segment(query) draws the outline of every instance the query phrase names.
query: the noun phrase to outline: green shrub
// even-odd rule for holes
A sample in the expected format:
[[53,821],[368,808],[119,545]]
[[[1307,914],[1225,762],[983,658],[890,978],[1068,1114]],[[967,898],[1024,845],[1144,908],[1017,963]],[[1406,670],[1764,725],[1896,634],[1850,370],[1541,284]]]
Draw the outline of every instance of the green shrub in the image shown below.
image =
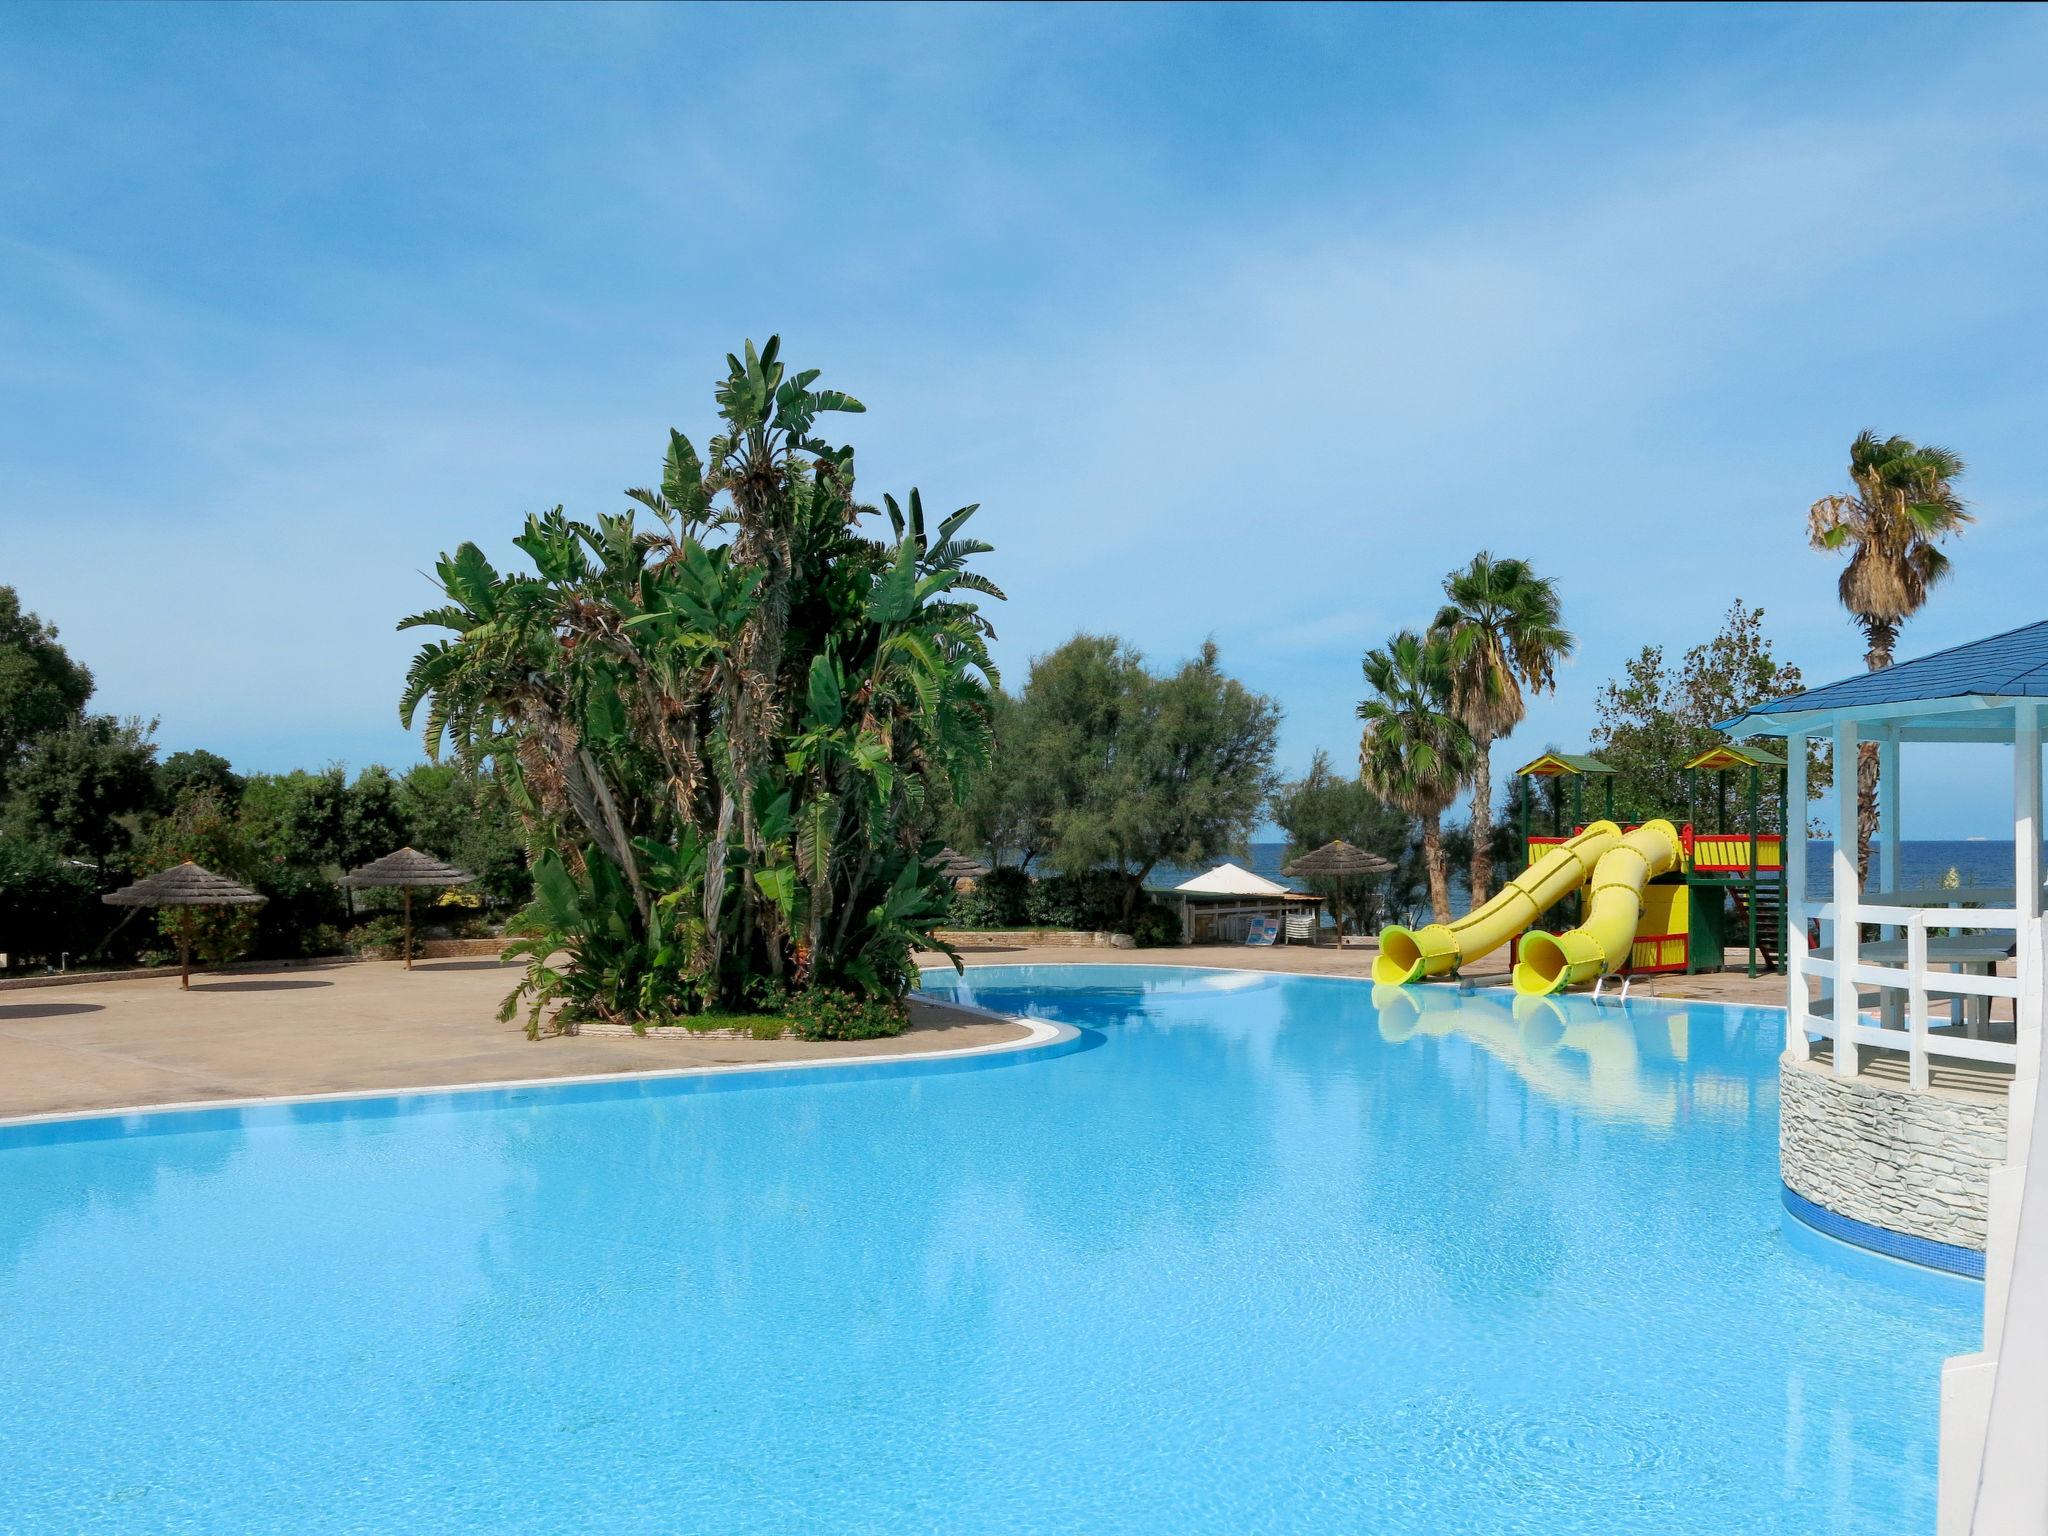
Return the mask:
[[1179,919],[1174,909],[1147,897],[1141,900],[1129,917],[1125,916],[1126,878],[1113,871],[1096,871],[1080,875],[1055,875],[1032,881],[1025,897],[1025,922],[1032,926],[1070,930],[1126,932],[1147,946],[1179,943]]
[[808,1040],[854,1040],[894,1036],[903,1032],[908,1022],[907,1009],[900,999],[877,998],[837,989],[813,988],[792,994],[788,1003],[788,1021],[799,1037]]
[[[0,948],[8,952],[10,965],[18,969],[43,962],[55,966],[67,951],[74,968],[83,961],[87,952],[123,915],[99,902],[93,871],[63,856],[58,849],[45,841],[0,836]],[[138,924],[123,936],[129,949],[146,930]]]
[[1146,897],[1127,919],[1124,908],[1127,885],[1124,877],[1110,870],[1077,875],[1051,875],[1034,879],[1015,867],[997,870],[951,900],[950,923],[968,929],[1005,929],[1031,927],[1077,931],[1109,931],[1130,933],[1141,946],[1174,945],[1180,943],[1180,922],[1177,909]]
[[303,931],[300,936],[301,952],[306,957],[325,956],[343,953],[347,947],[341,930],[333,924],[319,923]]
[[1121,927],[1126,883],[1124,877],[1111,871],[1094,871],[1082,875],[1049,875],[1033,882],[1026,901],[1027,922],[1035,926],[1075,930],[1113,929]]
[[392,915],[379,915],[357,925],[348,936],[348,948],[355,954],[368,958],[393,959],[401,957],[404,937],[403,923],[399,917]]
[[[783,1039],[791,1030],[790,1019],[779,1013],[739,1013],[720,1011],[711,1011],[702,1014],[681,1016],[661,1022],[660,1027],[681,1029],[690,1034],[707,1034],[715,1032],[730,1032],[760,1041]],[[646,1034],[647,1030],[636,1021],[636,1032]]]
[[1157,947],[1179,945],[1182,933],[1179,915],[1175,909],[1156,902],[1149,902],[1139,910],[1129,930],[1140,947]]
[[342,947],[340,931],[346,921],[346,904],[341,889],[318,870],[288,866],[274,861],[258,871],[254,887],[268,900],[257,912],[253,953],[263,958],[298,958],[338,952]]
[[[256,857],[231,807],[215,789],[200,787],[188,789],[173,809],[154,823],[142,848],[138,872],[155,873],[189,861],[234,880],[250,879]],[[260,909],[244,906],[170,907],[156,910],[155,919],[160,935],[187,949],[202,964],[224,964],[249,952],[256,937]]]
[[953,894],[949,921],[958,926],[968,928],[1015,928],[1027,925],[1027,906],[1033,882],[1020,868],[1001,868],[974,882],[973,889]]

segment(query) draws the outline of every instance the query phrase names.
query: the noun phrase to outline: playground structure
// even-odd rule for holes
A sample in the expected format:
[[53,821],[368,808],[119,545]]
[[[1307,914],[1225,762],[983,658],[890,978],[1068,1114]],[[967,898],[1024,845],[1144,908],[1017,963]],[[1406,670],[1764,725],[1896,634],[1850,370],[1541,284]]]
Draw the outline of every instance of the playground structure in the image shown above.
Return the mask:
[[[1687,804],[1682,824],[1654,816],[1628,828],[1614,821],[1613,769],[1593,756],[1548,753],[1516,770],[1524,869],[1489,900],[1451,923],[1383,929],[1373,978],[1388,986],[1457,975],[1464,965],[1510,943],[1514,985],[1523,994],[1547,994],[1619,974],[1722,971],[1731,941],[1744,945],[1748,975],[1782,970],[1788,941],[1783,830],[1764,828],[1763,774],[1782,775],[1784,762],[1769,752],[1747,743],[1712,747],[1683,764]],[[1532,786],[1540,781],[1549,792],[1551,832],[1542,836],[1531,831]],[[1745,776],[1741,826],[1730,823],[1730,775]],[[1585,821],[1585,789],[1591,779],[1603,790],[1603,817]],[[1550,912],[1563,908],[1569,921],[1556,932],[1537,926]],[[1711,775],[1712,793],[1702,805],[1703,778]]]

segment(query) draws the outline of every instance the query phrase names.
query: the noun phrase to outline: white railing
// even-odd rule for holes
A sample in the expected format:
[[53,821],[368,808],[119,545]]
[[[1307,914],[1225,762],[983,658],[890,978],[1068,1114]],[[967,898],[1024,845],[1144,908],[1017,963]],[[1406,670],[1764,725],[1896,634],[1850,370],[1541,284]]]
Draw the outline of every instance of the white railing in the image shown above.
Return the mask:
[[[1903,930],[1906,948],[1903,964],[1890,964],[1864,959],[1854,946],[1846,964],[1833,959],[1832,948],[1804,953],[1797,972],[1832,984],[1838,1003],[1842,987],[1877,989],[1875,1020],[1860,1006],[1825,1015],[1813,1013],[1813,1001],[1801,995],[1793,997],[1793,1027],[1834,1042],[1839,1070],[1854,1072],[1854,1060],[1843,1061],[1859,1045],[1902,1052],[1907,1056],[1911,1087],[1928,1087],[1931,1061],[1938,1058],[2013,1067],[2018,1061],[2017,1038],[2010,1043],[1959,1033],[1932,1033],[1931,1012],[1934,998],[1948,999],[1951,1024],[1963,1025],[1975,999],[1977,1017],[1988,1020],[1991,999],[2010,999],[2017,1021],[2022,980],[2016,975],[1976,975],[1932,969],[1954,962],[1929,954],[1929,928],[2013,934],[2017,946],[2023,919],[2015,908],[1981,909],[1861,904],[1845,909],[1831,902],[1807,906],[1793,915],[1792,935],[1803,947],[1809,918],[1830,924],[1850,922]],[[1846,1042],[1840,1018],[1852,1018]]]

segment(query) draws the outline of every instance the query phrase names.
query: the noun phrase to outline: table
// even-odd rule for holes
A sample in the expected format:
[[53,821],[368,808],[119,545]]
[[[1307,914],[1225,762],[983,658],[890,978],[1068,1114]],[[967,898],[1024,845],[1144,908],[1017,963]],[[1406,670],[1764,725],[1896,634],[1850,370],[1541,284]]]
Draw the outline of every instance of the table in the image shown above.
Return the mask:
[[[1954,972],[1989,976],[1995,974],[1997,963],[2014,955],[2014,939],[1996,932],[1986,932],[1928,936],[1926,953],[1930,965],[1945,964]],[[1981,1040],[1987,1033],[1990,998],[1975,995],[1952,1001],[1952,1017],[1960,1010],[1966,1035]],[[1907,959],[1908,940],[1901,938],[1872,942],[1859,947],[1859,958],[1873,963],[1903,965]],[[1885,988],[1880,993],[1880,1020],[1885,1028],[1905,1027],[1906,994],[1903,989]]]

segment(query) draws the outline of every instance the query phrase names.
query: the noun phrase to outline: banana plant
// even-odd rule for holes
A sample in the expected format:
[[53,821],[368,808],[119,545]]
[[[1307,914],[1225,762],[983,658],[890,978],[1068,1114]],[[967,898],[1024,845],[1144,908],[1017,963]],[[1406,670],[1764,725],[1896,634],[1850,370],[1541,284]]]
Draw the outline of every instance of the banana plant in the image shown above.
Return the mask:
[[880,539],[854,494],[854,451],[817,435],[823,417],[863,410],[850,394],[818,387],[818,371],[787,369],[776,338],[731,356],[714,392],[722,421],[701,454],[682,432],[670,432],[656,487],[628,490],[629,511],[578,521],[558,507],[527,519],[513,543],[530,569],[501,572],[470,542],[435,566],[444,601],[401,625],[443,629],[412,660],[400,717],[421,724],[430,749],[496,763],[525,813],[537,885],[516,949],[530,961],[526,983],[507,1007],[528,1006],[531,1029],[547,1018],[651,1016],[745,1002],[766,983],[898,991],[906,984],[911,946],[931,942],[948,890],[928,861],[936,807],[960,795],[988,756],[993,630],[980,604],[1002,595],[973,565],[990,547],[964,534],[973,505],[929,526],[919,493],[882,499]]

